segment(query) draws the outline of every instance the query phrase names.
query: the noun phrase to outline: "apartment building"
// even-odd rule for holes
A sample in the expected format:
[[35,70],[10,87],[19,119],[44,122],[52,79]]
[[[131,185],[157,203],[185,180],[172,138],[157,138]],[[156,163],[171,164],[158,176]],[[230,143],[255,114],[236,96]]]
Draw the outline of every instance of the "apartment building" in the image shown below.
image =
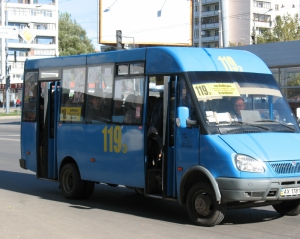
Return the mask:
[[299,0],[266,0],[264,1],[250,0],[194,0],[194,46],[207,47],[227,47],[233,44],[238,45],[249,45],[255,43],[256,36],[260,34],[261,28],[272,28],[274,25],[274,20],[276,16],[280,15],[282,16],[288,13],[292,16],[298,13],[299,15]]
[[6,98],[6,78],[7,68],[9,69],[10,79],[10,90],[9,95],[10,103],[17,99],[22,99],[23,76],[24,64],[25,60],[31,58],[52,57],[58,55],[58,4],[57,0],[2,0],[0,5],[1,9],[0,24],[2,28],[7,26],[16,30],[18,34],[17,38],[11,39],[2,38],[0,41],[1,45],[1,55],[0,100],[2,103]]

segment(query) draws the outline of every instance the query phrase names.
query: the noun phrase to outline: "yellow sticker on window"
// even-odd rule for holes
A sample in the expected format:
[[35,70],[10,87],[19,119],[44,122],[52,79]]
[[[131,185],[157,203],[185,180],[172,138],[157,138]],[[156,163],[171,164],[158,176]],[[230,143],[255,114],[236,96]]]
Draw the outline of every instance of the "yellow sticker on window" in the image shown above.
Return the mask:
[[61,121],[80,121],[81,111],[81,107],[61,107],[61,111],[60,118]]
[[207,98],[217,96],[240,96],[240,94],[235,84],[233,83],[208,83],[204,84],[194,84],[193,87],[195,92],[198,99],[201,98]]

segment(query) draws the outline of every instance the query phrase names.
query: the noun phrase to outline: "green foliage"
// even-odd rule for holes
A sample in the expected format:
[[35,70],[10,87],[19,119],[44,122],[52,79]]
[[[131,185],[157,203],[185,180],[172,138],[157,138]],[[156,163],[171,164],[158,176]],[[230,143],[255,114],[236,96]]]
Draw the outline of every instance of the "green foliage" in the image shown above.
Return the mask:
[[267,28],[261,29],[261,33],[257,38],[257,42],[258,44],[262,43],[279,42],[298,40],[300,40],[300,34],[299,17],[297,13],[293,18],[290,14],[287,14],[283,16],[276,16],[274,23],[274,27],[271,29]]
[[240,42],[236,43],[232,42],[229,41],[229,47],[242,46],[242,43]]
[[[300,85],[300,74],[298,73],[289,73],[287,79],[288,77],[287,86],[293,86],[293,88],[288,90],[287,94],[287,98],[292,100],[294,98],[298,99],[300,95],[300,89],[298,88]],[[295,87],[296,86],[298,87]]]
[[59,55],[62,56],[81,54],[83,54],[95,52],[95,50],[90,39],[88,39],[86,35],[86,31],[79,25],[75,22],[77,21],[71,19],[71,15],[67,13],[60,13],[59,16],[59,31],[58,35],[59,51]]

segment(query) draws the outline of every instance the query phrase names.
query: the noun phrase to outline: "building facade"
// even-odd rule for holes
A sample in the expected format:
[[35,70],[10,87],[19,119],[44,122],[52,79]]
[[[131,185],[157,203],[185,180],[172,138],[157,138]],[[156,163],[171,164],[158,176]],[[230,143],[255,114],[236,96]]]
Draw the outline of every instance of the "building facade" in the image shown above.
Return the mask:
[[300,41],[279,42],[273,43],[252,45],[231,47],[233,49],[244,50],[249,51],[253,53],[262,59],[267,65],[270,69],[280,88],[283,94],[286,98],[294,112],[296,115],[296,108],[300,108],[300,45]]
[[267,0],[263,1],[251,0],[245,0],[241,1],[237,0],[194,0],[194,46],[205,47],[227,47],[231,45],[250,45],[255,43],[257,35],[259,35],[261,28],[272,28],[274,25],[274,18],[279,15],[282,16],[288,13],[293,17],[295,14],[299,14],[299,0]]
[[[6,101],[6,93],[9,92],[9,97],[10,105],[13,105],[16,99],[22,99],[23,75],[24,63],[27,58],[37,58],[58,56],[58,7],[57,0],[9,0],[5,1],[1,0],[0,23],[2,28],[14,29],[17,33],[17,38],[2,38],[0,42],[1,44],[1,55],[0,100],[2,103]],[[10,88],[8,92],[6,88],[6,78],[9,74],[10,78]]]

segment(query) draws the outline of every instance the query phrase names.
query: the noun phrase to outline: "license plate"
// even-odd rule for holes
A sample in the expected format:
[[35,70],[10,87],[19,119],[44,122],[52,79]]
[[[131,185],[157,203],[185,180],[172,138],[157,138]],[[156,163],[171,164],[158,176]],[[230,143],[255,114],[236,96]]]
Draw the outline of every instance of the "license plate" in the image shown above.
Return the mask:
[[281,188],[280,195],[281,196],[287,196],[300,195],[300,188],[283,188],[282,190]]

